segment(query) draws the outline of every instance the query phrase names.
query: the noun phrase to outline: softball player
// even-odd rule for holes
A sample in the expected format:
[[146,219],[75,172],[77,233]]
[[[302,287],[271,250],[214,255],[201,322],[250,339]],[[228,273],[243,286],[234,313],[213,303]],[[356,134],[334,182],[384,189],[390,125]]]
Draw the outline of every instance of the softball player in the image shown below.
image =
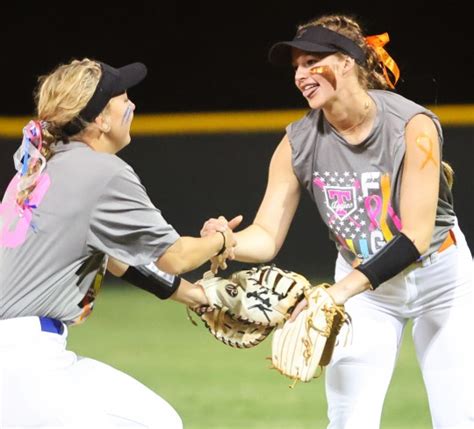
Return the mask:
[[0,428],[85,428],[135,427],[140,428],[182,428],[181,419],[171,406],[156,394],[130,377],[100,362],[80,357],[66,349],[68,326],[85,321],[92,310],[107,264],[113,273],[163,299],[171,298],[192,307],[207,304],[203,289],[174,275],[195,268],[220,251],[224,251],[234,244],[230,231],[205,238],[180,237],[151,202],[134,171],[115,154],[130,142],[130,127],[135,106],[128,98],[127,89],[139,83],[146,76],[146,67],[139,62],[116,69],[104,63],[83,59],[59,66],[49,75],[41,78],[36,97],[38,120],[30,122],[24,129],[24,140],[14,158],[18,172],[10,183],[0,206]]
[[[350,347],[337,349],[326,374],[329,428],[373,429],[379,427],[383,403],[395,365],[403,331],[409,319],[413,321],[413,340],[428,395],[433,427],[456,429],[474,428],[473,323],[472,257],[454,213],[450,185],[452,170],[442,160],[443,135],[438,118],[432,112],[386,89],[393,88],[400,73],[395,63],[382,46],[388,41],[388,34],[364,37],[359,24],[348,16],[332,15],[322,17],[300,27],[293,40],[275,44],[268,53],[271,63],[293,65],[296,85],[312,109],[303,118],[289,125],[285,136],[272,157],[266,192],[253,224],[237,234],[236,259],[251,262],[271,261],[282,246],[299,201],[302,187],[309,192],[339,251],[336,264],[335,283],[329,290],[338,304],[344,303],[353,320],[354,338]],[[225,218],[207,220],[201,233],[213,232],[226,223]]]

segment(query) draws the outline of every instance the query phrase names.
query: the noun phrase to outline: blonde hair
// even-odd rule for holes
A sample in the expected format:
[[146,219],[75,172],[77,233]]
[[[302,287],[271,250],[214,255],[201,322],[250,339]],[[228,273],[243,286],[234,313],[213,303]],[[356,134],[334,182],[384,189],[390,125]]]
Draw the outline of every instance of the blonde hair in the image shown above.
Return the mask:
[[298,27],[298,31],[313,26],[322,26],[338,33],[354,41],[363,51],[366,55],[366,62],[363,66],[356,63],[356,70],[359,82],[364,89],[388,89],[389,86],[384,76],[378,55],[365,41],[365,36],[360,24],[352,17],[345,15],[334,14],[320,17]]
[[58,141],[68,141],[68,137],[62,132],[62,127],[74,119],[76,119],[81,111],[92,97],[102,74],[101,68],[99,63],[87,58],[80,60],[73,60],[68,64],[60,65],[48,75],[42,76],[38,79],[39,84],[34,94],[38,120],[47,121],[47,125],[43,131],[43,138],[48,149],[50,145]]
[[[61,130],[65,125],[74,119],[83,121],[78,115],[92,97],[102,74],[101,66],[98,62],[85,58],[81,60],[73,60],[69,63],[57,66],[50,74],[38,77],[38,85],[34,93],[37,117],[42,126],[42,145],[39,152],[48,160],[54,154],[51,145],[59,141],[69,142],[69,137]],[[37,172],[41,166],[38,162],[27,167],[26,174],[20,179],[17,203],[23,205],[35,187],[36,183],[29,185],[31,181],[31,176]]]

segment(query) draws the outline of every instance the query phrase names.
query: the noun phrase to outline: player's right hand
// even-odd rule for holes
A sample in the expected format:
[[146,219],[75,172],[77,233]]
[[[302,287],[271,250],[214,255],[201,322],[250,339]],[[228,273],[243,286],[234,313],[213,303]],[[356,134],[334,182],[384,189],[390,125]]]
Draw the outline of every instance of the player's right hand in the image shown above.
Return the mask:
[[212,234],[217,231],[224,232],[229,228],[233,231],[241,222],[243,218],[241,214],[228,221],[224,216],[220,216],[217,218],[209,218],[204,224],[199,234],[203,237]]
[[219,218],[211,218],[206,221],[201,229],[200,234],[203,237],[219,231],[225,235],[226,245],[226,250],[220,255],[211,258],[211,270],[215,275],[220,267],[224,271],[227,267],[226,259],[230,259],[231,260],[235,258],[234,249],[237,244],[232,231],[240,224],[243,218],[241,214],[228,221],[224,216],[219,216]]

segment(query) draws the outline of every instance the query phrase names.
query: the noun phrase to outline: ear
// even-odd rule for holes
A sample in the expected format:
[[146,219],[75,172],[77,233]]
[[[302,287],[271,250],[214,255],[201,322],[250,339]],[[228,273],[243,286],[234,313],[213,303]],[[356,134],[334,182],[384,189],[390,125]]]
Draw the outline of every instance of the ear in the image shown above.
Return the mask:
[[109,121],[104,117],[103,113],[102,113],[98,115],[94,121],[97,126],[102,133],[106,133],[109,132],[111,127]]
[[355,64],[355,60],[351,57],[345,54],[344,59],[342,66],[342,74],[345,75],[351,71],[354,68]]

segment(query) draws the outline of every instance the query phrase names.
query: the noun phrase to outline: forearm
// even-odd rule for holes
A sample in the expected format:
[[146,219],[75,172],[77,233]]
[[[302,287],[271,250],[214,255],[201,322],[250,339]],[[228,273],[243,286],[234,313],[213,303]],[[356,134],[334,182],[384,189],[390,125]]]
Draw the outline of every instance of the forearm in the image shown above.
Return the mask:
[[235,234],[237,245],[234,250],[235,254],[235,260],[252,263],[262,263],[270,261],[275,257],[279,250],[275,240],[265,229],[257,224],[253,224],[245,229]]
[[350,298],[354,296],[372,288],[368,279],[364,274],[357,270],[354,270],[345,277],[339,281],[334,284],[329,290],[330,294],[338,304],[343,304]]
[[223,237],[221,233],[216,233],[208,236],[199,238],[191,237],[181,237],[158,259],[156,263],[159,269],[172,274],[179,274],[187,272],[197,268],[214,256],[219,252],[223,245]]
[[191,308],[208,305],[208,301],[203,289],[200,285],[191,283],[183,278],[179,287],[171,297],[172,300],[179,302]]
[[[163,294],[170,286],[164,279],[170,280],[170,276],[165,273],[161,277],[145,275],[150,274],[152,270],[146,273],[135,268],[129,268],[129,266],[113,258],[109,258],[108,267],[109,271],[114,275],[122,278],[131,284],[154,294],[163,299]],[[192,308],[207,305],[208,301],[202,288],[200,285],[191,283],[183,278],[175,277],[179,285],[177,289],[169,296],[170,291],[165,297],[186,305]],[[130,270],[134,270],[134,274],[132,277],[127,274]]]

